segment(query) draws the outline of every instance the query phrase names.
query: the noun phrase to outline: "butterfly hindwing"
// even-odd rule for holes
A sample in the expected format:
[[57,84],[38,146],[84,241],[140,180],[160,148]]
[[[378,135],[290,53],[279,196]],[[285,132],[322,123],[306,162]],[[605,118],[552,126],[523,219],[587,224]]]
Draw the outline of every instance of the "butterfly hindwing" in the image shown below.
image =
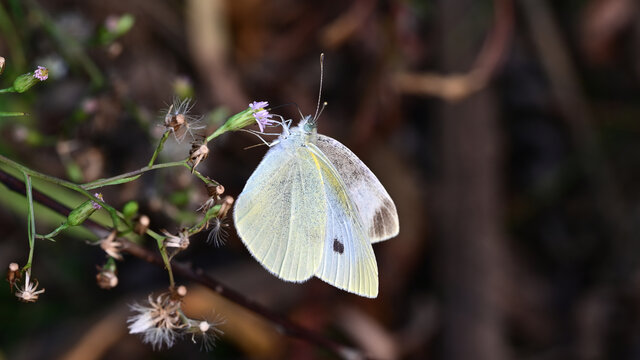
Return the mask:
[[377,178],[365,164],[348,148],[333,138],[318,134],[316,145],[329,159],[344,182],[350,197],[357,208],[360,219],[369,238],[372,243],[389,239],[397,235],[399,231],[399,221],[396,206],[385,189]]
[[324,192],[327,202],[327,212],[326,231],[321,265],[315,275],[334,286],[359,295],[369,297],[376,297],[378,293],[378,276],[376,260],[371,244],[360,219],[342,180],[336,170],[319,148],[310,143],[309,148],[319,161],[324,183]]
[[278,144],[271,148],[249,179],[235,204],[234,217],[235,225],[240,237],[253,256],[268,270],[284,280],[299,282],[304,281],[313,276],[321,262],[327,212],[327,206],[321,173],[317,163],[306,148],[285,146]]

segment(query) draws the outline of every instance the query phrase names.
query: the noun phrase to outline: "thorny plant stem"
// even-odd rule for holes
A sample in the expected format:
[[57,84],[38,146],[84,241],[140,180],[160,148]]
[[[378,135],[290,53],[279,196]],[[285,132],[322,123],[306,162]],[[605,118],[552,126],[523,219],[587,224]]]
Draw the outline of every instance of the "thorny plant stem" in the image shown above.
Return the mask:
[[[296,324],[232,289],[207,274],[200,268],[193,268],[189,265],[173,261],[172,270],[184,278],[198,283],[206,287],[233,302],[255,313],[272,322],[284,335],[302,340],[325,349],[344,359],[363,359],[367,358],[361,351],[344,345],[313,331]],[[147,262],[160,266],[166,266],[164,260],[153,252],[125,239],[119,238],[125,246],[122,251]],[[65,216],[69,214],[70,209],[36,190],[32,190],[34,200]],[[25,194],[25,186],[23,182],[0,169],[0,182],[6,185],[8,189],[21,194]],[[109,229],[89,219],[82,224],[98,236],[108,235]]]
[[25,180],[27,203],[28,201],[28,232],[29,254],[27,263],[23,269],[24,270],[31,268],[32,264],[35,242],[35,224],[33,199],[32,192],[32,187],[31,178],[27,173],[23,173]]

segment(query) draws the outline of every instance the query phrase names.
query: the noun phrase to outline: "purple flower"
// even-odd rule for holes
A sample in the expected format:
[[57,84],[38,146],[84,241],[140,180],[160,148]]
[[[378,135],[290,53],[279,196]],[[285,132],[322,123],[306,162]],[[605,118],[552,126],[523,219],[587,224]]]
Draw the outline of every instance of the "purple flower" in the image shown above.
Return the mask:
[[264,127],[275,123],[277,122],[271,119],[273,115],[263,108],[268,106],[268,102],[264,101],[257,102],[255,101],[248,105],[254,111],[253,115],[259,127],[261,132],[264,132]]
[[42,66],[38,66],[38,67],[34,72],[33,77],[41,81],[47,80],[48,78],[48,69]]
[[252,110],[256,111],[259,110],[268,106],[268,102],[264,101],[260,101],[260,102],[255,101],[251,103],[250,102],[249,106]]
[[[102,206],[96,202],[94,201],[92,201],[92,207],[96,210],[98,210],[102,208]],[[103,197],[101,193],[95,193],[94,196],[102,201],[103,201]]]

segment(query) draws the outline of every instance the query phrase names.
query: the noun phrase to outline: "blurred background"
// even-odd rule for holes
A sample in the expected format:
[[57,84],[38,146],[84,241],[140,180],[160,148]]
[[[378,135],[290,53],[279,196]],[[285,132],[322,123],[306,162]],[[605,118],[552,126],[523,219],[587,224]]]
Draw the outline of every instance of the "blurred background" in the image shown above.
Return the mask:
[[[640,359],[640,6],[636,0],[0,0],[0,55],[7,60],[0,84],[8,88],[17,74],[33,71],[39,64],[49,69],[49,79],[25,93],[0,95],[0,110],[26,112],[22,117],[0,117],[0,153],[45,173],[80,183],[135,170],[147,163],[162,132],[163,113],[175,97],[193,97],[195,104],[192,114],[204,116],[208,133],[256,99],[269,101],[272,106],[296,103],[305,114],[314,113],[320,77],[319,53],[325,52],[324,98],[328,103],[319,123],[319,131],[349,146],[377,175],[397,204],[401,224],[400,236],[374,246],[380,274],[380,293],[374,300],[353,296],[315,279],[301,285],[282,282],[262,268],[241,244],[230,221],[226,246],[206,245],[206,232],[193,238],[191,247],[175,259],[201,268],[233,289],[304,326],[347,345],[358,347],[376,359]],[[62,234],[56,243],[37,241],[33,273],[46,291],[36,304],[23,304],[10,291],[7,282],[0,286],[0,359],[285,359],[332,358],[328,351],[281,335],[264,319],[210,291],[177,278],[190,289],[183,308],[193,318],[223,317],[225,334],[211,353],[202,352],[186,337],[168,351],[154,352],[139,337],[127,333],[128,305],[167,289],[166,273],[160,268],[129,256],[118,263],[119,286],[108,291],[96,287],[96,268],[105,262],[103,250],[85,243],[96,238],[89,231],[76,229]],[[152,228],[174,231],[197,220],[195,209],[206,199],[206,190],[185,168],[148,172],[139,181],[103,189],[104,200],[118,208],[134,199],[151,219]],[[252,134],[228,133],[210,144],[211,155],[198,170],[225,185],[226,194],[236,197],[266,151],[265,147],[243,149],[260,142]],[[27,262],[26,200],[0,185],[0,267]],[[43,207],[35,207],[39,234],[51,231],[64,219]],[[159,161],[186,158],[190,143],[169,139]],[[71,207],[84,200],[61,189],[35,182],[37,188]],[[281,106],[276,112],[298,121],[296,105]]]

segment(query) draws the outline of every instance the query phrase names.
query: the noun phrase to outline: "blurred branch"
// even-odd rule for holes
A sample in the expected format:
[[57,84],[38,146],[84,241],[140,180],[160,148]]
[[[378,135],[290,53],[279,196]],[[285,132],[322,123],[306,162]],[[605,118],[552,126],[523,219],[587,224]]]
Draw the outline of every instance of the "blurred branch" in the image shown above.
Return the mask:
[[396,74],[395,83],[399,91],[410,94],[419,95],[435,96],[452,102],[461,100],[486,87],[496,72],[503,59],[513,32],[514,17],[512,0],[494,0],[494,26],[487,38],[470,71],[464,74],[445,75],[434,73],[427,73],[423,74],[404,72]]
[[593,190],[593,195],[597,204],[597,209],[604,220],[608,233],[613,234],[614,243],[617,247],[616,262],[621,274],[629,274],[637,261],[637,248],[630,237],[630,225],[622,196],[613,175],[613,172],[601,148],[587,100],[581,88],[578,74],[572,62],[567,46],[562,40],[563,36],[546,0],[520,0],[520,4],[536,50],[551,85],[552,93],[572,134],[579,157],[581,166]]
[[237,74],[229,64],[229,44],[231,36],[229,32],[229,26],[227,22],[227,5],[225,1],[219,0],[189,0],[186,4],[186,11],[187,37],[192,55],[197,68],[202,77],[206,81],[214,96],[214,102],[225,104],[230,107],[233,112],[246,108],[249,99],[242,89]]
[[[172,268],[174,273],[186,279],[199,283],[235,303],[258,314],[275,324],[278,330],[285,335],[311,343],[326,349],[344,359],[366,359],[367,357],[358,350],[338,343],[320,334],[295,324],[286,318],[269,310],[265,307],[223,284],[207,274],[200,268],[192,268],[189,264],[180,263],[173,261]],[[164,263],[161,257],[156,253],[125,239],[119,239],[124,245],[124,252],[147,262],[164,268]],[[72,210],[33,188],[32,193],[34,200],[65,216]],[[8,189],[21,194],[25,194],[25,186],[23,182],[10,174],[0,170],[0,180]],[[83,225],[100,237],[104,236],[109,233],[109,229],[87,218]]]
[[361,30],[364,23],[367,19],[376,10],[376,1],[370,0],[358,0],[353,2],[350,8],[339,17],[323,29],[320,36],[320,41],[324,48],[331,49],[335,49],[339,47],[352,37],[357,31]]

